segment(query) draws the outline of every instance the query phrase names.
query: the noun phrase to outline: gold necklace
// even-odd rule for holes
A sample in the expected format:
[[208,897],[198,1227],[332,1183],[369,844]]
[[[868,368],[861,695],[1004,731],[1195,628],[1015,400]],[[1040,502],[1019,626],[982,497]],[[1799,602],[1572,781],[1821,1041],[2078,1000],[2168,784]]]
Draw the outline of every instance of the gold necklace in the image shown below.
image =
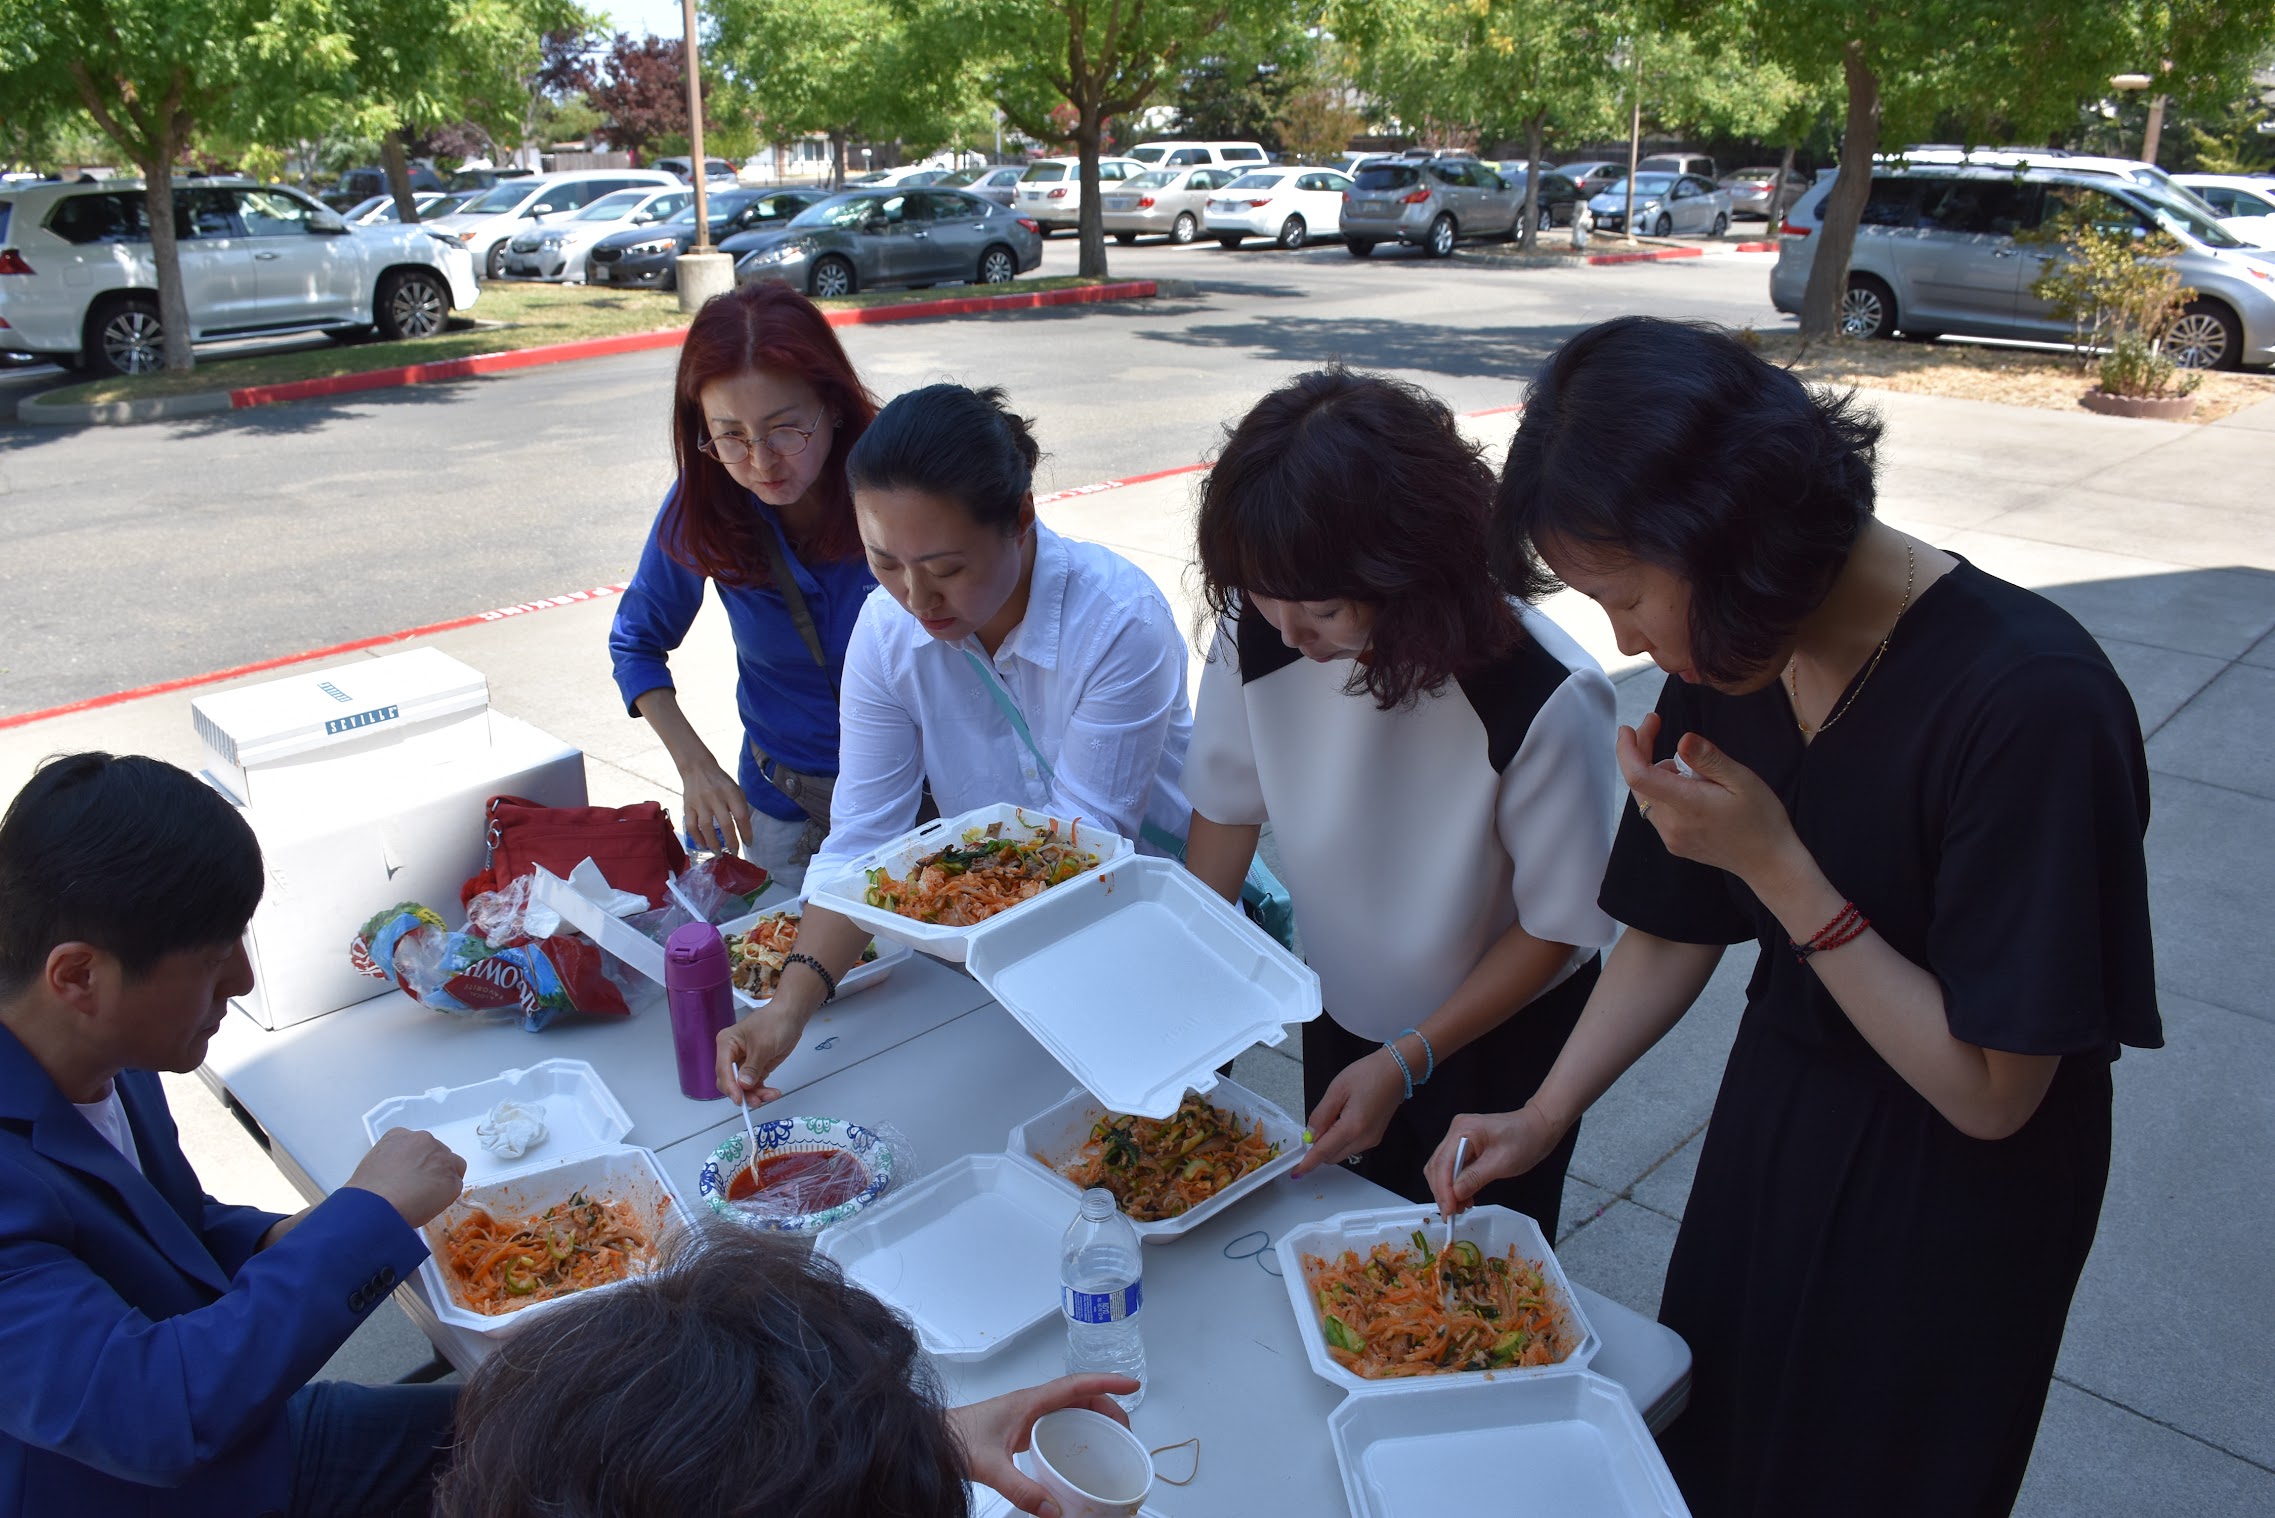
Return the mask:
[[1785,672],[1795,723],[1805,740],[1826,731],[1850,709],[1888,650],[1895,628],[1907,610],[1912,597],[1916,574],[1916,549],[1907,541],[1907,582],[1901,603],[1887,635],[1883,638],[1862,676],[1858,678],[1846,701],[1813,730],[1799,715],[1800,702],[1795,661],[1789,661]]

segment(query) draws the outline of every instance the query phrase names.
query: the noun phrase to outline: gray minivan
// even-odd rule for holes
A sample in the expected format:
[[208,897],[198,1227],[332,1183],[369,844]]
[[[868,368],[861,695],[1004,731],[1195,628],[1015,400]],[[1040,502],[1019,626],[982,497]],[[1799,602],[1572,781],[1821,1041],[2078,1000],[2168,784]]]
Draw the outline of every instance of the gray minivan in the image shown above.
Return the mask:
[[[1859,225],[1841,310],[1843,331],[1854,338],[1903,335],[1920,341],[1947,334],[2058,342],[2070,339],[2071,327],[2029,291],[2049,251],[2017,236],[2081,202],[2114,224],[2169,232],[2184,248],[2174,264],[2197,294],[2167,342],[2166,351],[2186,368],[2232,368],[2275,361],[2275,254],[2249,248],[2200,210],[2148,187],[2097,175],[2030,166],[2021,168],[1920,167],[1877,170]],[[1813,187],[1787,215],[1788,226],[1804,230],[1783,238],[1770,281],[1773,306],[1790,315],[1800,311],[1833,176]]]

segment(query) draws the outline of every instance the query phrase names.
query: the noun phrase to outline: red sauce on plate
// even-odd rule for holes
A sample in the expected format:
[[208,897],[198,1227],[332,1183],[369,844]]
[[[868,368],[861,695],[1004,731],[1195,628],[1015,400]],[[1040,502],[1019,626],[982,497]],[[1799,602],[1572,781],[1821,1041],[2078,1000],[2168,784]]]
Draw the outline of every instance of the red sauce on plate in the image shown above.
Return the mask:
[[726,1191],[729,1203],[749,1200],[764,1192],[788,1184],[797,1186],[801,1212],[821,1212],[849,1201],[866,1187],[869,1177],[856,1157],[843,1150],[814,1151],[788,1151],[762,1156],[755,1167],[744,1167],[735,1174]]

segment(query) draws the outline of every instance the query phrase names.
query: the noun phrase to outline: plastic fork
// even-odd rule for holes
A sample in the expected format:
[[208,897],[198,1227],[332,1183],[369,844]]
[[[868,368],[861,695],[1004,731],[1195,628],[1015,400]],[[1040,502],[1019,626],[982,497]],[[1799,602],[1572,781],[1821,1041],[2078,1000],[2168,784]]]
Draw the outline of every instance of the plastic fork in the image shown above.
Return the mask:
[[[1455,1305],[1451,1287],[1443,1285],[1443,1262],[1453,1240],[1454,1216],[1451,1212],[1445,1214],[1444,1243],[1439,1254],[1441,1289],[1443,1293],[1445,1306],[1450,1312]],[[1464,1135],[1458,1140],[1456,1154],[1449,1183],[1449,1191],[1458,1178],[1462,1167],[1465,1162],[1470,1139]]]
[[[759,1147],[757,1143],[754,1125],[747,1099],[738,1104],[746,1130],[748,1142],[747,1162],[752,1173],[754,1189],[758,1180],[758,1169]],[[731,1062],[730,1067],[739,1089],[740,1083],[739,1062]]]

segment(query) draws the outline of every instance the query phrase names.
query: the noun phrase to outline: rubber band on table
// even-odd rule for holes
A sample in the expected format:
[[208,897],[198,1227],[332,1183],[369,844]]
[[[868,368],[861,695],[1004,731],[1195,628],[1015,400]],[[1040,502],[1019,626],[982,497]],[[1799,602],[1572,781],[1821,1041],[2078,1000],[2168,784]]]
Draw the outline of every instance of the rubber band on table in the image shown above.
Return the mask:
[[[1220,1251],[1223,1257],[1235,1261],[1254,1260],[1265,1273],[1277,1279],[1284,1279],[1284,1272],[1277,1267],[1271,1235],[1262,1230],[1252,1230],[1229,1241]],[[1262,1240],[1256,1248],[1242,1252],[1234,1251],[1251,1239]]]
[[1180,1487],[1186,1486],[1197,1480],[1201,1458],[1201,1436],[1194,1436],[1185,1440],[1157,1447],[1148,1451],[1149,1458],[1165,1452],[1188,1447],[1193,1450],[1193,1468],[1184,1479],[1173,1478],[1155,1471],[1155,1478],[1163,1483]]

